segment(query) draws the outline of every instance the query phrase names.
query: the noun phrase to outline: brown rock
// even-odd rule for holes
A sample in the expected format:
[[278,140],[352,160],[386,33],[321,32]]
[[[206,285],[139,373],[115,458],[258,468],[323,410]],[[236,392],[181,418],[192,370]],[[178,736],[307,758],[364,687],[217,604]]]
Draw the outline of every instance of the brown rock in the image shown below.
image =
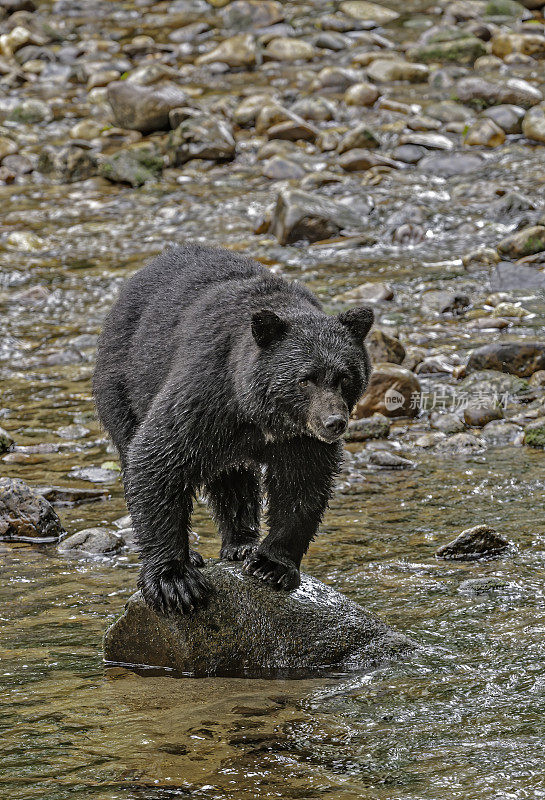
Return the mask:
[[59,518],[49,502],[23,481],[18,479],[0,478],[0,540],[23,542],[38,542],[43,543],[57,541],[64,532]]
[[388,362],[388,363],[401,364],[405,357],[405,348],[399,340],[391,336],[379,329],[374,329],[366,340],[366,345],[370,356],[373,363]]
[[504,130],[497,125],[492,119],[482,119],[477,121],[469,128],[464,141],[466,145],[473,146],[483,146],[493,148],[497,147],[505,142],[506,136]]
[[503,418],[503,413],[501,407],[490,403],[479,405],[469,405],[464,411],[464,418],[465,422],[468,426],[482,428],[491,421],[501,419]]
[[542,59],[545,55],[545,37],[541,35],[531,34],[527,33],[525,34],[500,31],[493,38],[491,43],[493,54],[501,58],[512,53],[520,53]]
[[466,368],[468,372],[483,370],[492,370],[507,373],[521,377],[528,377],[539,370],[545,369],[545,342],[523,342],[495,342],[478,348],[472,352]]
[[349,172],[358,171],[365,171],[377,166],[386,167],[397,169],[404,165],[387,156],[380,155],[365,149],[355,148],[342,153],[338,161],[339,165],[345,170]]
[[367,391],[357,404],[354,414],[356,418],[367,417],[375,413],[380,413],[388,417],[399,417],[404,416],[413,417],[417,415],[419,410],[419,403],[415,402],[421,391],[420,383],[414,374],[403,367],[387,363],[381,363],[374,365]]
[[373,84],[366,82],[360,82],[349,87],[345,92],[344,99],[345,104],[351,106],[372,106],[380,96],[378,89]]

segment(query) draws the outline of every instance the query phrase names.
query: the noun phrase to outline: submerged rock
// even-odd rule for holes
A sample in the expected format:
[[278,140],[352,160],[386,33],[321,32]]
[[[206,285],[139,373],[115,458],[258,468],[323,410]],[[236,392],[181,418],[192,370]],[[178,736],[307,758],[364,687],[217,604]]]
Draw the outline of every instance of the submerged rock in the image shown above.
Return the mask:
[[463,64],[472,65],[476,60],[487,52],[484,43],[479,39],[471,35],[451,40],[438,42],[434,42],[422,45],[410,49],[408,53],[409,57],[415,61],[423,62],[427,63],[432,62],[454,62],[457,64]]
[[465,594],[482,594],[507,588],[508,584],[505,580],[495,576],[490,576],[488,577],[484,577],[468,579],[461,582],[458,588],[458,592]]
[[464,530],[457,538],[447,544],[440,547],[435,553],[438,558],[457,560],[472,560],[484,557],[497,555],[503,552],[510,546],[510,542],[485,523],[472,528]]
[[72,506],[84,503],[98,501],[107,499],[109,495],[108,489],[100,488],[84,488],[53,486],[39,486],[38,493],[53,505],[60,506]]
[[19,479],[0,478],[0,540],[19,542],[34,542],[43,543],[57,541],[64,532],[60,520],[50,503],[23,481]]
[[460,79],[456,86],[456,94],[458,99],[463,102],[481,108],[497,105],[515,105],[525,108],[529,108],[539,103],[544,99],[541,92],[526,81],[514,78],[501,81],[489,81],[476,76]]
[[39,171],[63,183],[69,183],[84,180],[97,174],[98,168],[96,155],[88,149],[72,144],[58,148],[51,146],[42,147],[37,166]]
[[423,172],[440,177],[447,178],[471,173],[483,168],[485,163],[482,157],[476,153],[454,153],[445,155],[432,155],[420,161],[419,167]]
[[277,592],[243,573],[239,564],[210,563],[202,570],[214,588],[208,606],[189,615],[162,616],[147,607],[139,591],[130,599],[123,614],[106,632],[104,642],[104,659],[109,662],[173,669],[180,673],[203,676],[230,675],[253,677],[278,675],[295,677],[332,670],[363,670],[406,655],[416,646],[409,639],[393,630],[345,596],[308,575],[302,575],[301,587],[291,593]]

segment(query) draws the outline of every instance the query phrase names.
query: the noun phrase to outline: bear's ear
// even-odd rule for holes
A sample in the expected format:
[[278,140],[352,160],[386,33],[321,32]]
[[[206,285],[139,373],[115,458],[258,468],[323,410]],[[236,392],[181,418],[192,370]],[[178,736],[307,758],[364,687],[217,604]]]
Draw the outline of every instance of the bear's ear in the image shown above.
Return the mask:
[[361,344],[369,332],[374,322],[374,313],[371,308],[364,306],[360,306],[351,309],[338,315],[338,320],[348,329],[350,333]]
[[271,310],[263,309],[252,315],[251,328],[253,336],[259,347],[265,347],[276,341],[280,340],[284,336],[288,329],[288,323]]

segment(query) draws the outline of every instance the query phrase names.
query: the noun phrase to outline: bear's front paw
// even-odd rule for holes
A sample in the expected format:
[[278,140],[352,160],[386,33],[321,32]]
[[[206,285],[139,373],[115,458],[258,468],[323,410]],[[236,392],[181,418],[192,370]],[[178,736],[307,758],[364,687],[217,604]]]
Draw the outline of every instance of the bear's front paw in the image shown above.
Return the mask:
[[249,557],[257,547],[257,541],[250,541],[252,542],[240,543],[230,543],[222,546],[220,553],[220,559],[228,561],[243,561]]
[[280,562],[267,555],[262,552],[257,551],[245,561],[244,570],[247,574],[251,575],[261,580],[274,588],[286,590],[287,591],[295,589],[300,585],[300,572],[293,562]]
[[205,563],[203,558],[196,550],[189,549],[189,562],[192,566],[200,568],[204,567]]
[[147,604],[154,610],[163,614],[174,613],[188,613],[197,608],[205,606],[211,593],[211,586],[198,568],[189,563],[182,563],[178,561],[172,561],[157,568],[152,569],[143,567],[139,578],[138,585]]

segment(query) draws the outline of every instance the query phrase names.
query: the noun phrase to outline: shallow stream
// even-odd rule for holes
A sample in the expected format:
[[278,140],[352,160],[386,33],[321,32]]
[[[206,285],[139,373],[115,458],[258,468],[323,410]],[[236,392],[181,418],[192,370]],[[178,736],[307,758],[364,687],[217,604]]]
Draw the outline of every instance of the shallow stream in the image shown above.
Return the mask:
[[[393,428],[389,446],[414,461],[411,469],[396,471],[369,467],[358,456],[364,447],[350,444],[353,459],[341,479],[320,535],[303,564],[306,570],[359,602],[424,647],[413,659],[366,674],[305,681],[143,677],[102,664],[101,636],[134,590],[138,566],[135,554],[84,560],[59,555],[54,547],[0,544],[0,796],[14,800],[159,800],[190,796],[210,800],[319,800],[517,800],[545,797],[545,674],[543,665],[545,626],[545,476],[543,451],[500,444],[466,456],[412,448],[401,421]],[[382,325],[431,353],[464,353],[491,337],[457,320],[425,316],[418,298],[425,289],[452,288],[468,291],[477,307],[488,292],[488,271],[465,273],[460,258],[468,249],[495,243],[519,222],[494,216],[493,202],[511,189],[536,198],[543,189],[543,148],[514,137],[499,151],[488,152],[480,173],[444,180],[413,171],[390,172],[371,187],[352,177],[343,191],[360,199],[372,196],[375,207],[369,231],[380,240],[373,247],[279,246],[271,237],[252,233],[257,219],[276,194],[274,185],[260,174],[251,142],[230,168],[189,166],[137,190],[94,179],[79,184],[53,185],[44,180],[0,187],[0,288],[3,300],[0,316],[0,423],[16,439],[17,449],[1,458],[1,475],[21,478],[34,486],[105,487],[109,499],[58,510],[68,532],[112,523],[126,513],[118,473],[100,468],[116,458],[95,418],[90,386],[96,336],[121,281],[170,241],[194,240],[230,246],[253,255],[283,274],[306,281],[333,311],[332,297],[365,281],[383,280],[395,287],[396,301],[380,311]],[[455,564],[437,560],[433,552],[464,529],[484,521],[514,542],[505,556],[493,560]],[[419,207],[423,241],[397,245],[386,235],[394,212]],[[517,338],[542,334],[544,300],[542,291],[510,291],[533,314],[507,336]],[[119,39],[138,33],[133,3],[126,2],[114,14],[90,19],[81,30],[116,29]],[[194,526],[198,549],[206,557],[217,557],[219,546],[206,509],[198,507]],[[396,99],[425,104],[427,87],[402,86]],[[20,250],[6,241],[12,230],[39,236],[33,247]],[[16,299],[18,291],[36,286],[47,289],[37,304]],[[211,102],[236,89],[236,72],[231,83],[211,93]],[[59,142],[74,119],[56,122]],[[453,382],[446,375],[433,376],[431,387]],[[297,75],[286,69],[277,82],[284,86]],[[392,34],[400,42],[407,33],[400,25]],[[156,16],[168,14],[163,2]]]

